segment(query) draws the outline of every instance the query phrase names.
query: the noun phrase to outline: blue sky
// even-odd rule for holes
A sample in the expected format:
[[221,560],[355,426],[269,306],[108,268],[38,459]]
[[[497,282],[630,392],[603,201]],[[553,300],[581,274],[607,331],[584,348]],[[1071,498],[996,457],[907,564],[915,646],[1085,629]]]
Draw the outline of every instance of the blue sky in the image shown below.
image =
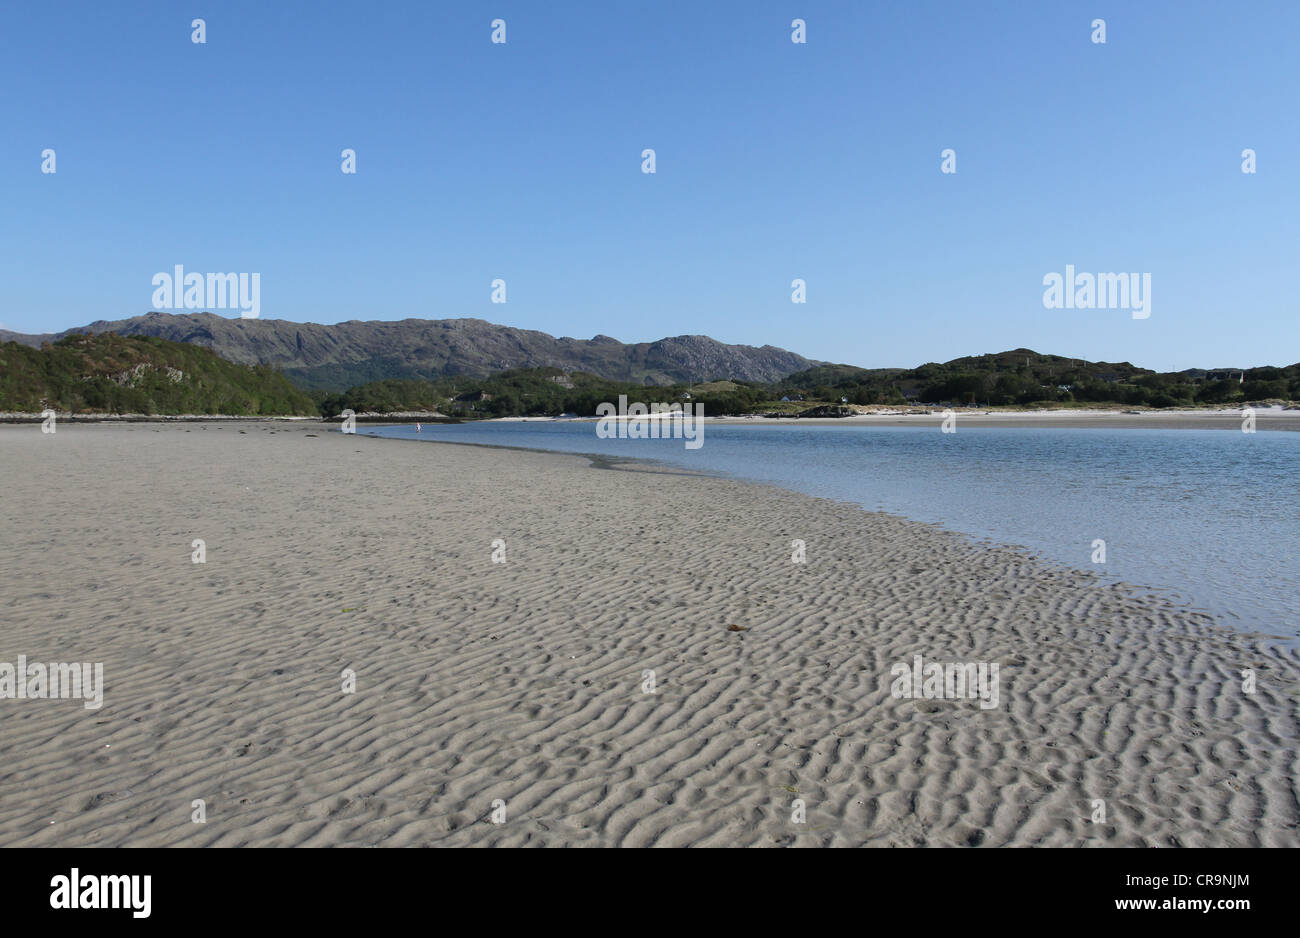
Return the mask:
[[[866,366],[906,366],[1015,347],[1158,368],[1275,364],[1300,361],[1300,176],[1300,4],[1288,2],[815,2],[373,2],[350,4],[259,2],[7,3],[0,15],[0,324],[21,332],[50,331],[149,311],[155,272],[260,272],[262,317],[300,321],[472,317],[584,339],[600,332],[630,342],[692,332]],[[1042,278],[1069,265],[1086,272],[1150,272],[1151,318],[1135,321],[1125,309],[1044,309]],[[792,279],[807,281],[807,304],[790,303]],[[206,19],[207,44],[191,43],[192,18]],[[789,41],[794,17],[807,21],[807,44]],[[342,149],[357,151],[357,174],[340,172]],[[507,21],[507,43],[490,43],[492,19]],[[942,149],[956,150],[957,173],[940,173]],[[1106,19],[1107,44],[1091,43],[1093,18]],[[1258,173],[1241,173],[1241,151],[1256,150]],[[657,173],[641,173],[642,149],[656,149]],[[490,303],[493,279],[507,281],[507,303]],[[43,149],[56,150],[57,173],[41,174]]]

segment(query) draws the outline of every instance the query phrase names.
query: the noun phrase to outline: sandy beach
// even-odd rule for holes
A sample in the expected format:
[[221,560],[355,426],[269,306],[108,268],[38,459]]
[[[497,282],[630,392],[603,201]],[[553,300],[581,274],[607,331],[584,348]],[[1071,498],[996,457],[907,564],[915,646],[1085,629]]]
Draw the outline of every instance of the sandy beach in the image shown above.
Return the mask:
[[[71,699],[0,699],[0,846],[377,846],[522,845],[628,846],[1300,846],[1297,764],[1300,656],[1160,599],[931,526],[777,489],[629,463],[610,466],[579,456],[359,437],[316,423],[193,423],[0,427],[0,661],[102,662],[102,707]],[[924,660],[998,664],[999,704],[895,696],[891,668]],[[791,563],[793,540],[805,542],[806,563]],[[195,538],[205,541],[205,563],[192,562]]]

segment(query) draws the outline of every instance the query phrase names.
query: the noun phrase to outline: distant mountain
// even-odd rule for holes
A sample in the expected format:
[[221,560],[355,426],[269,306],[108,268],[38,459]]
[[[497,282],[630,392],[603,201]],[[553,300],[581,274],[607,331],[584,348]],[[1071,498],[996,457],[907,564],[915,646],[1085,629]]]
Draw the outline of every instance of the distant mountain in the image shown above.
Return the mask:
[[271,367],[234,364],[220,358],[209,349],[147,336],[125,336],[108,334],[67,336],[41,349],[8,341],[0,345],[0,412],[39,412],[48,407],[64,412],[95,413],[266,415],[314,415],[319,411],[311,398]]
[[208,313],[180,314],[154,313],[123,320],[94,322],[88,326],[56,334],[30,335],[0,332],[0,339],[35,346],[77,332],[151,336],[204,346],[233,363],[274,365],[300,388],[338,390],[373,381],[392,379],[433,379],[449,376],[482,377],[509,369],[551,366],[590,373],[613,381],[662,386],[676,383],[730,378],[759,382],[775,381],[820,363],[772,346],[726,345],[706,336],[686,335],[628,345],[601,334],[591,339],[557,338],[542,332],[496,325],[477,319],[374,321],[351,321],[330,325],[262,319],[227,318]]

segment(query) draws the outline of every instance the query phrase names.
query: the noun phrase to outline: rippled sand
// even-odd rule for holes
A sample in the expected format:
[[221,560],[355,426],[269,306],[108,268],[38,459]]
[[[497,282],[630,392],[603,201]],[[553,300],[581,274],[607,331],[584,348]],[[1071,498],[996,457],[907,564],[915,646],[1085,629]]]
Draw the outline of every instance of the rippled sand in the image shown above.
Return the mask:
[[[103,661],[107,689],[98,711],[75,700],[0,700],[0,845],[1188,845],[1300,846],[1296,778],[1300,660],[1184,610],[934,528],[780,490],[629,465],[607,470],[575,456],[360,438],[309,425],[201,424],[0,428],[0,661]],[[892,665],[927,660],[999,663],[1000,706],[891,697]],[[191,563],[192,539],[206,540],[206,564]],[[791,563],[793,539],[806,541],[807,563]],[[1257,692],[1242,693],[1242,669],[1255,671]],[[342,694],[344,668],[356,671],[356,693]],[[195,798],[205,801],[206,824],[191,821]],[[494,539],[505,540],[505,563],[492,563]]]

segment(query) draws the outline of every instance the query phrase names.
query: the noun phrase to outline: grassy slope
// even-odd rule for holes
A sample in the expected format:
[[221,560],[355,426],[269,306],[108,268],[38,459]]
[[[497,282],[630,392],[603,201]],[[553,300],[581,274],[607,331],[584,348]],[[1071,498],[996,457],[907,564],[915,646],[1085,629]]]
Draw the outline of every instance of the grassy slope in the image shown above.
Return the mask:
[[292,386],[280,373],[269,367],[250,367],[227,362],[202,346],[143,336],[126,337],[104,332],[99,335],[72,335],[36,350],[13,342],[0,344],[0,411],[37,412],[47,407],[78,413],[210,414],[249,415],[311,415],[318,412],[310,397]]

